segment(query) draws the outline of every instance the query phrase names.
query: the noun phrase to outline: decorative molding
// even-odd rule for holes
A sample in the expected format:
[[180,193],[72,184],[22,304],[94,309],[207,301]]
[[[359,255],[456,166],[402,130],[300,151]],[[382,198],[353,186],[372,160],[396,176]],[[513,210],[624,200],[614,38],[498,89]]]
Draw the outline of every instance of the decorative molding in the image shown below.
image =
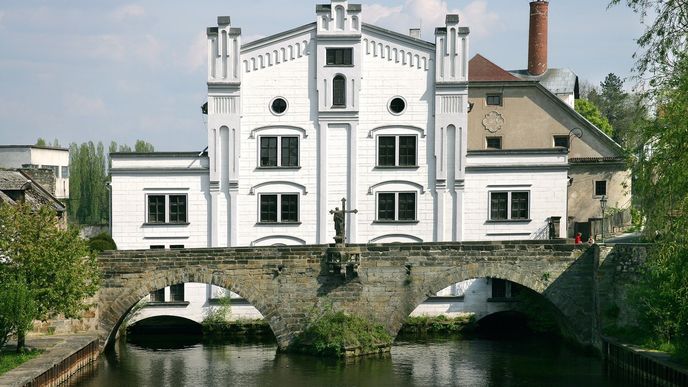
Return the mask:
[[270,46],[265,48],[269,50],[261,54],[254,55],[243,60],[243,68],[244,72],[248,73],[252,71],[256,71],[274,66],[301,58],[305,56],[309,55],[309,39],[305,39],[297,42],[292,42],[281,47]]
[[440,96],[440,113],[463,113],[465,104],[464,105],[464,100],[462,95],[450,95],[446,96]]
[[308,137],[307,131],[303,128],[294,126],[286,125],[270,125],[256,128],[251,131],[248,138],[251,139],[255,139],[255,134],[261,131],[273,129],[283,129],[294,130],[300,132],[304,139]]
[[227,97],[211,96],[209,106],[209,114],[238,114],[239,112],[238,105],[239,97]]
[[501,113],[494,111],[492,111],[486,114],[484,119],[482,120],[482,124],[486,130],[487,130],[491,133],[495,133],[500,130],[501,130],[505,122],[505,121]]
[[264,186],[271,185],[278,185],[280,184],[292,186],[297,188],[301,190],[303,195],[307,195],[308,193],[306,187],[300,184],[294,182],[288,181],[270,181],[261,183],[255,185],[249,189],[249,195],[255,195],[255,190]]
[[183,187],[171,187],[169,188],[143,188],[143,191],[166,191],[164,192],[171,191],[188,191],[191,189],[187,187],[181,188]]
[[388,180],[390,181],[386,181],[375,184],[369,187],[367,193],[369,195],[373,195],[373,191],[377,188],[381,186],[392,184],[401,184],[410,185],[415,187],[419,190],[421,195],[425,193],[424,187],[420,184],[411,181],[403,180]]
[[258,243],[260,243],[267,240],[274,239],[285,239],[296,242],[302,245],[306,244],[305,240],[295,237],[287,235],[272,235],[270,236],[262,237],[255,240],[250,243],[250,246],[254,246]]
[[426,137],[425,130],[421,128],[416,126],[406,125],[385,125],[387,126],[382,126],[374,128],[370,130],[369,131],[367,137],[370,138],[374,138],[374,133],[381,130],[390,129],[406,129],[413,130],[419,132],[421,138],[425,138]]
[[422,239],[417,237],[417,236],[405,234],[386,234],[381,236],[380,236],[370,239],[368,243],[375,243],[380,240],[382,239],[389,238],[406,238],[414,241],[420,243],[424,242],[423,241]]

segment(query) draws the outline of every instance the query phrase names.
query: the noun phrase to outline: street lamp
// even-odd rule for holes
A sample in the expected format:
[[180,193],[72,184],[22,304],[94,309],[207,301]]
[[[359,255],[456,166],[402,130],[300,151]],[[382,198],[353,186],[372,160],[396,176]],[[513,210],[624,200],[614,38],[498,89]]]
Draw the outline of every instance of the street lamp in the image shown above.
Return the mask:
[[605,195],[603,195],[600,199],[600,204],[602,212],[601,237],[601,243],[605,242],[604,241],[604,224],[605,212],[607,204],[607,199]]

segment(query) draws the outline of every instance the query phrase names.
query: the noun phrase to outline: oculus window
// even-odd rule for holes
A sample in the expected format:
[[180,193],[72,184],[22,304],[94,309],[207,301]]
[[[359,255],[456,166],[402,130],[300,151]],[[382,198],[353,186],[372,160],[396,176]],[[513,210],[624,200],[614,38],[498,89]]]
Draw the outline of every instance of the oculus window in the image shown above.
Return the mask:
[[395,97],[390,100],[388,108],[391,113],[397,115],[401,114],[405,111],[406,107],[406,102],[403,98],[399,97]]
[[416,192],[382,192],[377,194],[377,221],[388,222],[395,222],[416,221]]
[[179,195],[169,194],[163,195],[147,195],[147,223],[156,224],[161,224],[170,223],[174,224],[185,223],[187,222],[187,196],[184,194]]
[[509,220],[529,220],[529,191],[514,191],[512,192],[489,192],[490,200],[489,219],[494,221]]
[[270,104],[270,108],[271,112],[277,115],[281,115],[285,113],[288,107],[287,101],[283,98],[281,97],[277,97],[272,100]]
[[349,66],[353,65],[353,48],[326,48],[326,64],[329,66]]
[[395,135],[393,136],[378,136],[378,166],[383,167],[417,167],[416,157],[417,149],[416,143],[418,138],[414,135]]
[[299,138],[295,136],[262,136],[260,139],[260,167],[298,167],[299,163]]
[[261,194],[259,201],[259,219],[260,223],[297,223],[299,213],[298,194]]

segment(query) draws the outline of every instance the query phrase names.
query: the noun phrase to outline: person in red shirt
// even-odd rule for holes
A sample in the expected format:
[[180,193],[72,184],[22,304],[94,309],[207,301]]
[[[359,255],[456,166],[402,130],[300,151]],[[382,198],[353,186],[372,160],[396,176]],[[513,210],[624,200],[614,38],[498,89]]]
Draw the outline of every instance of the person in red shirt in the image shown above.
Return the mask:
[[582,243],[582,234],[579,232],[578,232],[575,237],[575,239],[574,243],[577,245]]

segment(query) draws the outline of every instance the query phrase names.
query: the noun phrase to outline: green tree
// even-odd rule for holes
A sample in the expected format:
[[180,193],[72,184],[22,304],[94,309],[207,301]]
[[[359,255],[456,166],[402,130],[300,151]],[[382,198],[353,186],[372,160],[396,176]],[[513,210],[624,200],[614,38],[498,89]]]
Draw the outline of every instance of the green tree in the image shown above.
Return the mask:
[[620,77],[610,72],[600,84],[600,91],[598,106],[602,115],[606,118],[613,129],[613,138],[617,143],[621,143],[621,134],[627,129],[621,127],[625,124],[624,120],[629,114],[629,95],[623,89],[623,82]]
[[[20,203],[14,206],[0,204],[0,249],[4,258],[0,270],[3,279],[14,279],[6,283],[13,284],[14,296],[22,302],[15,303],[14,308],[19,307],[26,318],[18,320],[45,320],[61,314],[68,318],[78,318],[88,305],[85,300],[94,295],[98,287],[99,273],[96,260],[90,255],[85,241],[79,238],[77,228],[66,229],[60,226],[54,210],[47,206],[36,209],[25,203]],[[18,338],[18,350],[22,349],[27,326],[19,323],[15,328]]]
[[154,152],[154,148],[153,145],[145,141],[141,140],[137,140],[134,147],[135,151],[135,152],[144,153],[150,153]]
[[42,138],[39,137],[36,142],[35,145],[38,146],[46,146],[47,144],[46,140]]
[[579,99],[575,101],[575,110],[594,125],[605,133],[611,137],[613,133],[612,127],[609,122],[601,113],[597,106],[589,101],[585,99]]

